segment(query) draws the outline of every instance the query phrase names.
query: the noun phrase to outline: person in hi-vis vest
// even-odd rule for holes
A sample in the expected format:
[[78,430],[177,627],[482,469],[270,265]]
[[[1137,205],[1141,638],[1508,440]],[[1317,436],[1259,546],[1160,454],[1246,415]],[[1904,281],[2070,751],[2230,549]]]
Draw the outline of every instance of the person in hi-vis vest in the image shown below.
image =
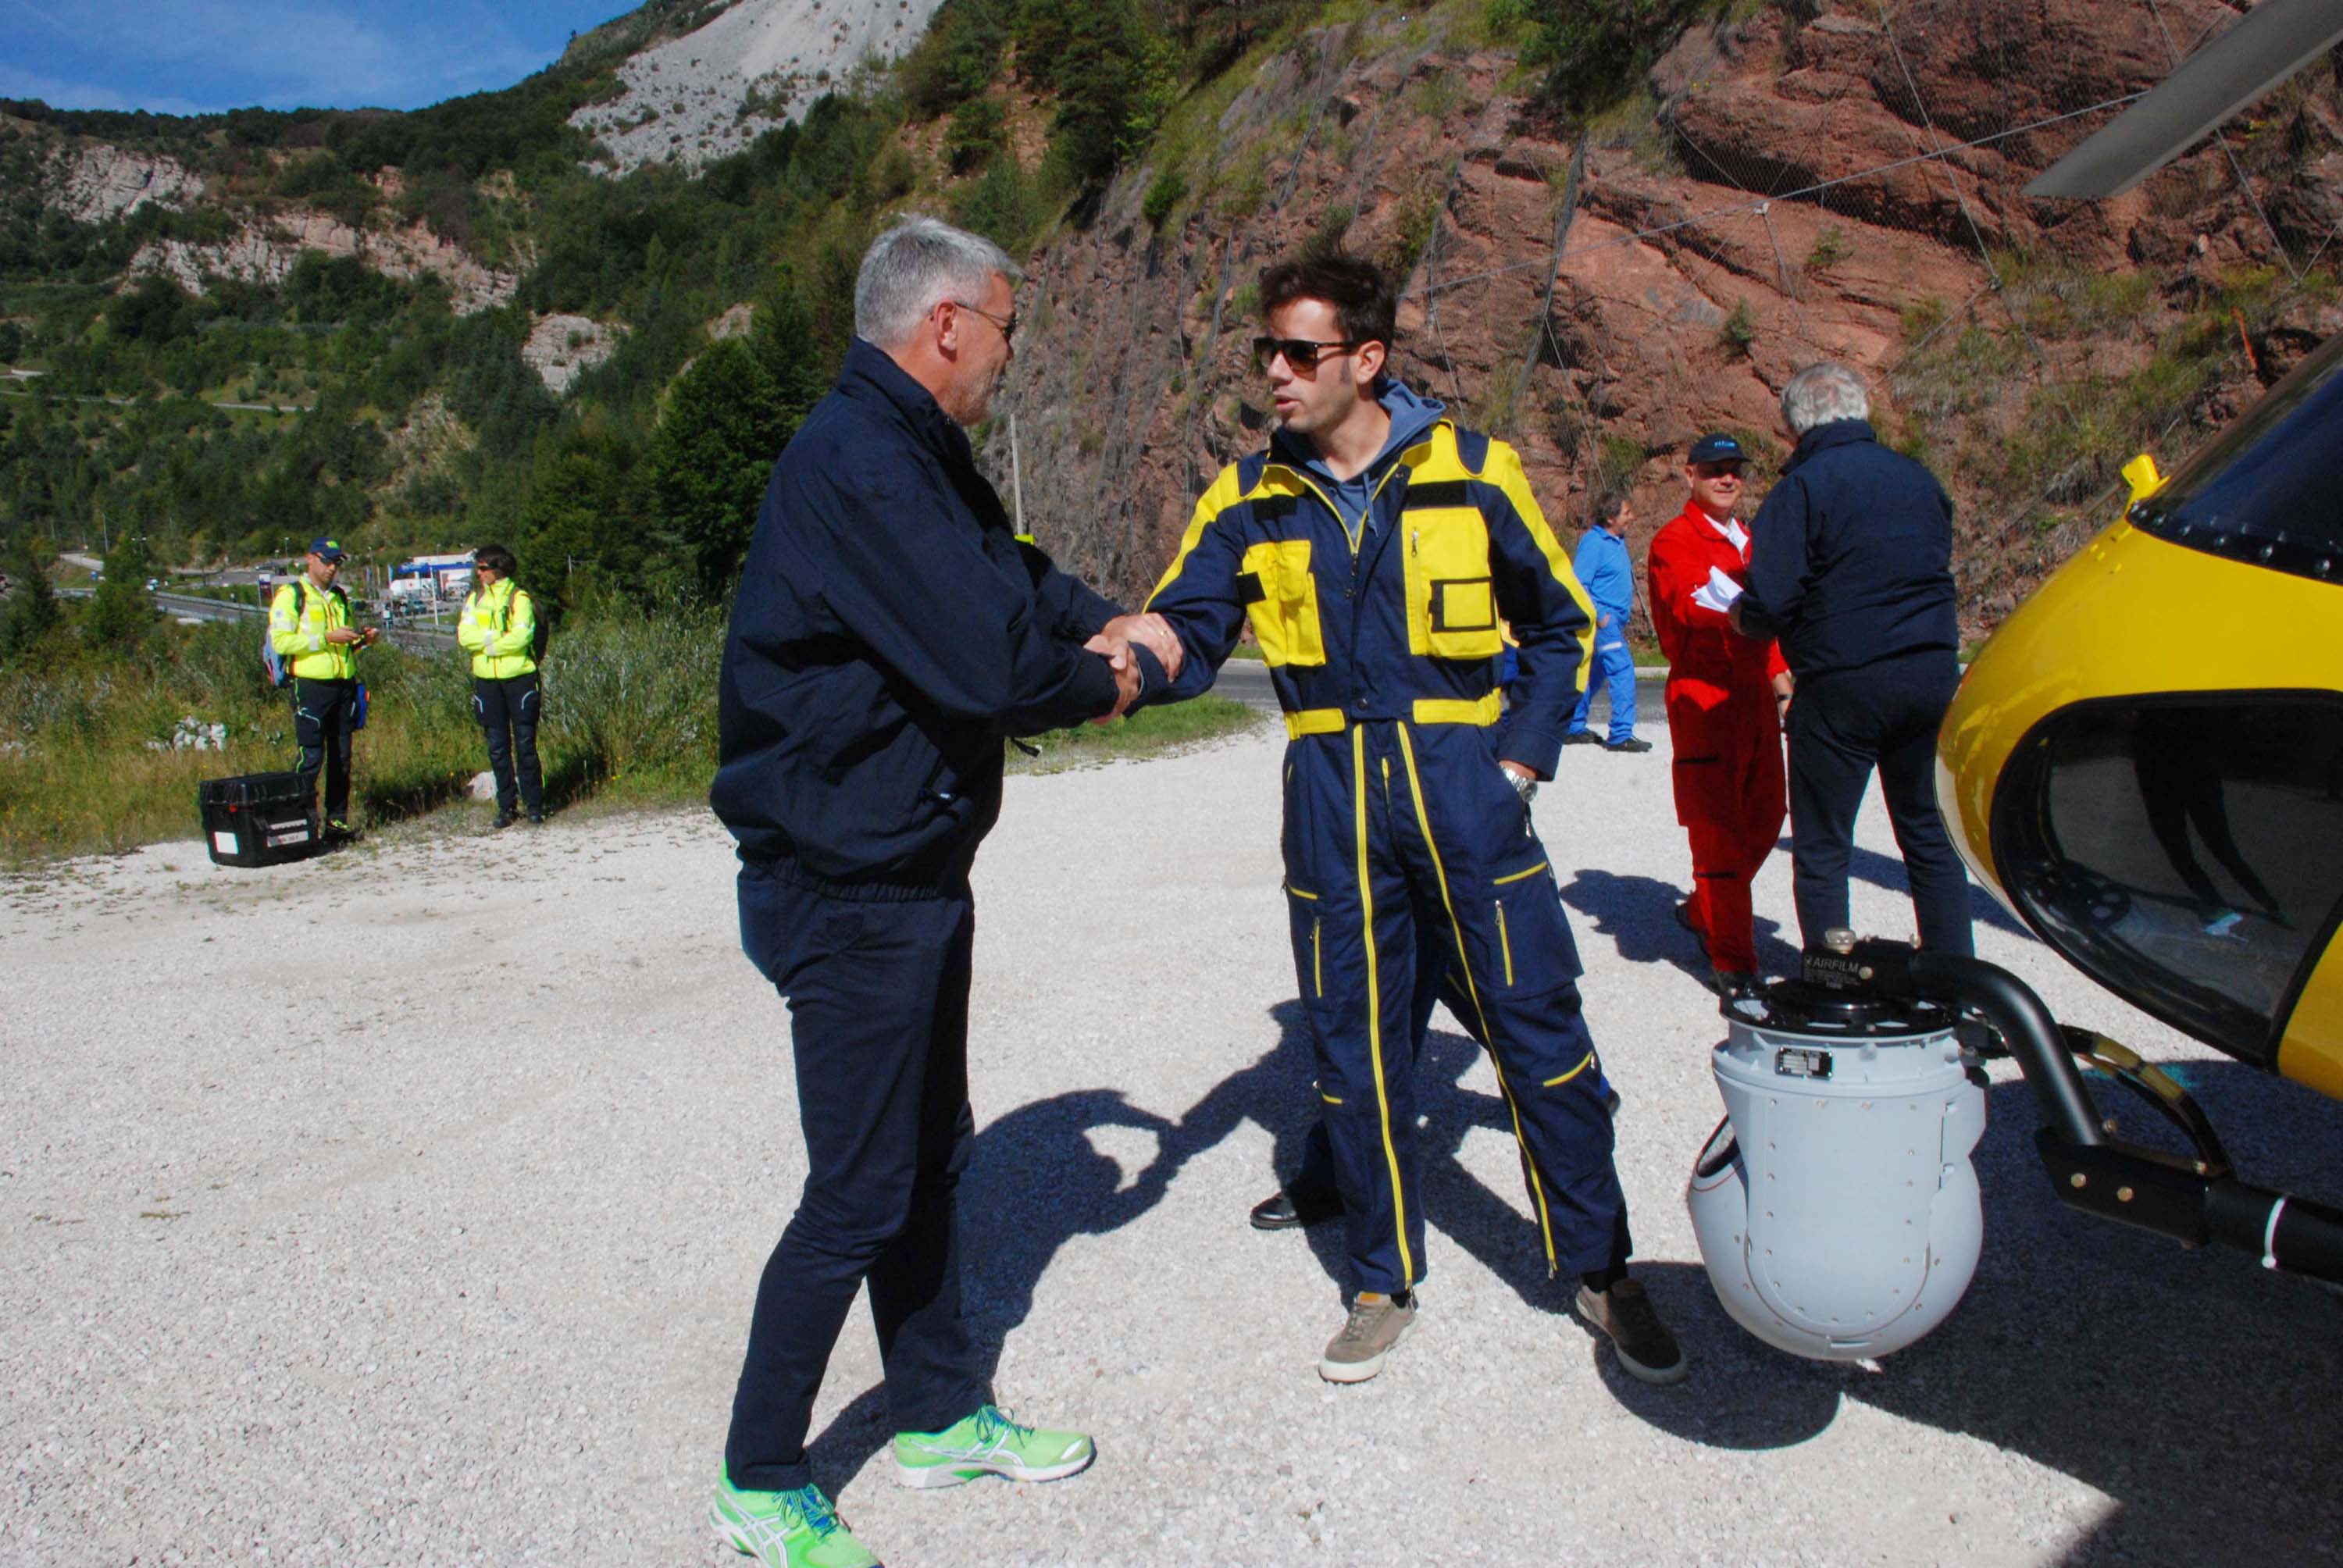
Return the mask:
[[347,597],[336,584],[345,552],[335,539],[320,537],[310,543],[303,575],[284,584],[274,595],[270,615],[270,644],[291,670],[298,759],[297,769],[312,809],[317,809],[320,772],[324,781],[323,824],[327,838],[347,838],[354,832],[348,820],[353,734],[360,717],[360,690],[356,673],[356,653],[378,638],[378,628],[353,627]]
[[518,563],[511,551],[499,544],[479,548],[474,558],[475,585],[461,611],[457,634],[459,646],[472,654],[473,712],[486,733],[490,766],[496,781],[498,809],[493,826],[501,829],[516,821],[516,806],[525,809],[531,824],[544,820],[540,765],[536,742],[541,692],[535,650],[537,608],[532,598],[511,580]]

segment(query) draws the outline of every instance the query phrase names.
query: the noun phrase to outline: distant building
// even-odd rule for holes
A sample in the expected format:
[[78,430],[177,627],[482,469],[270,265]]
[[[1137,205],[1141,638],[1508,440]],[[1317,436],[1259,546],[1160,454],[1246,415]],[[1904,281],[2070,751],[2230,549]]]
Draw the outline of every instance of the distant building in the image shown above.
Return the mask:
[[473,576],[474,552],[468,551],[458,554],[419,556],[393,567],[387,597],[393,603],[461,598],[469,591]]

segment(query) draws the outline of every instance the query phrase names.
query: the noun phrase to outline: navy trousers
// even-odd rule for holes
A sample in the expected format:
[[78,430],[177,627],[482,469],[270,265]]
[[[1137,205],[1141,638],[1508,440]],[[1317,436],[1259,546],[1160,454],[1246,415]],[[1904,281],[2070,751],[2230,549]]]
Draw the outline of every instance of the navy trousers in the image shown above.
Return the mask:
[[965,887],[943,896],[890,900],[843,898],[799,887],[769,868],[744,865],[738,884],[743,949],[788,1001],[809,1175],[798,1207],[767,1263],[759,1284],[725,1455],[733,1484],[758,1491],[790,1490],[812,1483],[803,1444],[828,1359],[859,1289],[867,1282],[895,1430],[938,1431],[972,1413],[991,1398],[961,1311],[956,1191],[974,1139],[965,1057],[974,905]]
[[295,734],[299,751],[297,771],[313,809],[317,806],[320,772],[324,785],[323,815],[330,822],[347,819],[351,785],[352,739],[357,713],[357,683],[352,680],[324,680],[301,678],[294,681]]
[[1875,767],[1906,869],[1921,945],[1933,951],[1966,955],[1974,953],[1968,890],[1964,870],[1943,824],[1935,793],[1936,736],[1958,685],[1959,668],[1951,651],[1915,653],[1799,680],[1788,719],[1788,800],[1794,837],[1794,898],[1805,946],[1816,949],[1827,930],[1850,924],[1848,878],[1855,818],[1871,773]]
[[541,771],[536,739],[539,717],[540,689],[538,678],[535,673],[501,679],[474,678],[473,711],[486,736],[499,810],[509,815],[518,802],[532,817],[542,813]]

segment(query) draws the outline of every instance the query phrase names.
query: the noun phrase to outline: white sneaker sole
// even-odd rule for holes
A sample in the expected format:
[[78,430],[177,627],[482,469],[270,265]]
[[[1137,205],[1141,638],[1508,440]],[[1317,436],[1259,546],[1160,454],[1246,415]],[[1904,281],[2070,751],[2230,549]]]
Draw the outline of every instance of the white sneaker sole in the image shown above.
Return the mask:
[[1044,1466],[1007,1465],[990,1462],[948,1462],[917,1468],[898,1462],[897,1477],[900,1485],[913,1489],[930,1489],[957,1486],[990,1475],[1020,1482],[1047,1482],[1068,1478],[1088,1468],[1095,1458],[1095,1445],[1086,1445],[1078,1456],[1055,1464]]
[[1368,1360],[1352,1362],[1337,1362],[1322,1357],[1317,1368],[1322,1380],[1338,1384],[1353,1384],[1371,1380],[1379,1373],[1385,1360],[1412,1332],[1413,1322],[1412,1319],[1399,1330],[1384,1351]]

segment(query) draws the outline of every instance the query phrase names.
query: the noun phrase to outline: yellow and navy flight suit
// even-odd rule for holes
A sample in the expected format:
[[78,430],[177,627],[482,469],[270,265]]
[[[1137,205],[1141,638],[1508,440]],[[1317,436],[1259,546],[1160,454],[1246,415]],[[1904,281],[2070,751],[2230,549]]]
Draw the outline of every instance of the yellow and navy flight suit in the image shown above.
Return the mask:
[[[1510,447],[1438,417],[1366,470],[1372,498],[1360,517],[1345,518],[1292,437],[1224,469],[1204,496],[1150,605],[1182,638],[1187,666],[1164,698],[1192,697],[1208,687],[1249,618],[1286,715],[1283,849],[1293,950],[1348,1230],[1353,1289],[1396,1293],[1425,1273],[1413,1056],[1443,968],[1472,1014],[1459,1020],[1492,1051],[1552,1271],[1593,1272],[1625,1261],[1629,1242],[1603,1077],[1581,1010],[1578,960],[1551,861],[1503,769],[1501,757],[1552,778],[1582,688],[1595,622],[1587,601]],[[1520,644],[1512,710],[1500,721],[1501,617]]]

